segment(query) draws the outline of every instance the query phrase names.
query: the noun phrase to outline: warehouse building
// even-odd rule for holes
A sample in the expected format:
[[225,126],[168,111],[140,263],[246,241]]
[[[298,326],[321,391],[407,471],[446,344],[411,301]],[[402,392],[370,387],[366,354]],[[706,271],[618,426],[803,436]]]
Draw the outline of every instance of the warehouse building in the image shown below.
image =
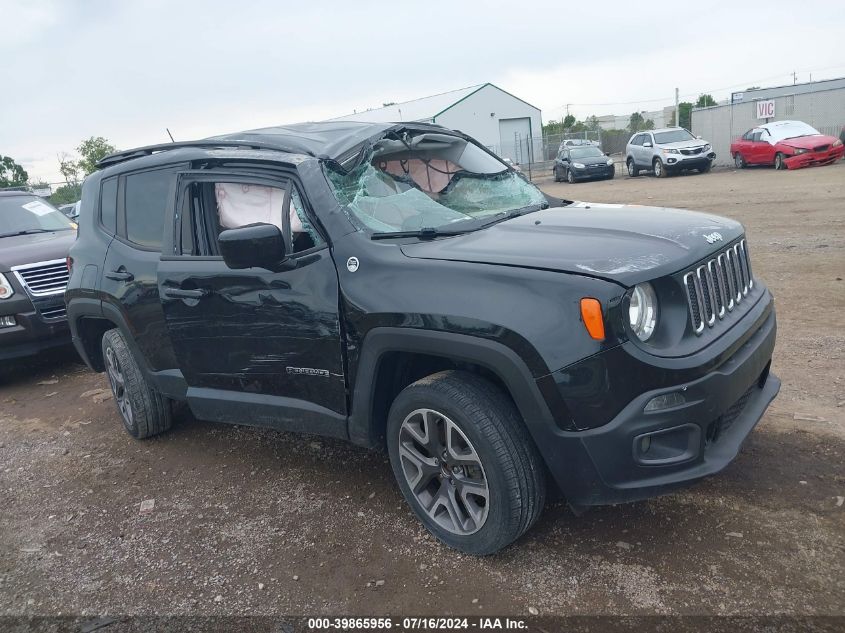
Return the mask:
[[490,83],[486,83],[440,94],[338,117],[331,120],[347,120],[373,122],[421,122],[434,123],[458,130],[473,137],[499,155],[518,163],[527,162],[532,149],[529,139],[542,134],[540,109]]
[[730,143],[755,126],[767,122],[782,120],[799,120],[807,123],[824,134],[839,136],[845,122],[845,78],[750,90],[733,93],[730,103],[704,108],[693,109],[691,115],[691,131],[709,141],[717,155],[715,165],[733,165],[733,158],[730,154]]

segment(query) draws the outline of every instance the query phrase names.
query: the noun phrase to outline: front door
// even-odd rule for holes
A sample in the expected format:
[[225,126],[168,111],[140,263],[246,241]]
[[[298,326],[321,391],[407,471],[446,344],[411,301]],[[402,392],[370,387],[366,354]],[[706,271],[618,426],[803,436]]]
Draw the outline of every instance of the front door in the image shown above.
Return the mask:
[[[346,395],[341,339],[338,278],[329,249],[292,175],[253,174],[246,168],[179,175],[176,221],[171,240],[173,252],[163,254],[158,271],[158,288],[169,333],[181,371],[188,386],[187,400],[199,418],[296,430],[345,437]],[[217,237],[220,231],[257,222],[276,224],[282,231],[296,267],[278,273],[258,268],[232,270],[220,258]]]

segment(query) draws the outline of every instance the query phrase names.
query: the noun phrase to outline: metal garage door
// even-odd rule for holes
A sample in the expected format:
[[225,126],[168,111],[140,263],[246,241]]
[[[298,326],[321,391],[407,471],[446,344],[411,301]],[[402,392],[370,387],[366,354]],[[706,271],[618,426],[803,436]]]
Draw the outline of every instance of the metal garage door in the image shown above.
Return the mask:
[[521,118],[499,119],[501,156],[504,158],[509,158],[515,162],[520,163],[528,162],[529,158],[528,145],[531,134],[530,117]]

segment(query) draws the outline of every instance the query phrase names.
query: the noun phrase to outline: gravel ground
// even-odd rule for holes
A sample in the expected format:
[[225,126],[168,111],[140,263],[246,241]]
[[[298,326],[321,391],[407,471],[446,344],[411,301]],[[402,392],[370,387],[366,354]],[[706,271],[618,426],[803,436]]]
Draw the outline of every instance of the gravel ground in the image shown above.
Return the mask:
[[[529,607],[543,614],[845,614],[845,241],[845,163],[787,173],[768,169],[730,170],[658,180],[648,176],[574,185],[539,182],[551,194],[584,200],[674,206],[715,211],[741,220],[747,227],[755,271],[773,289],[778,306],[779,340],[772,369],[784,380],[781,393],[736,460],[724,472],[676,494],[634,504],[597,509],[577,518],[562,504],[548,507],[537,526],[522,540],[495,556],[478,559],[453,552],[430,539],[402,502],[385,456],[331,440],[200,422],[183,409],[172,432],[150,441],[136,442],[122,431],[105,378],[79,365],[71,351],[14,364],[0,386],[0,615],[115,614],[528,614]],[[155,500],[151,513],[140,513],[142,500]]]

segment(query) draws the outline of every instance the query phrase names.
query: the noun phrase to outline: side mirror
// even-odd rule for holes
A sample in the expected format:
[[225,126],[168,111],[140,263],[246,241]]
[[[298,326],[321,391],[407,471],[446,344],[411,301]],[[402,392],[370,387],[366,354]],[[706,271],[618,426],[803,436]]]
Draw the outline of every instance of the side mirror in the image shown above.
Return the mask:
[[649,148],[653,147],[653,144],[651,142],[647,141],[643,143],[643,147],[649,147]]
[[701,140],[703,137],[701,135],[697,135],[696,138],[697,139]]
[[284,239],[281,231],[277,226],[265,223],[256,223],[237,228],[222,231],[218,238],[219,249],[224,261],[229,268],[236,269],[244,269],[252,267],[258,267],[277,272],[295,267],[295,263],[287,257]]

